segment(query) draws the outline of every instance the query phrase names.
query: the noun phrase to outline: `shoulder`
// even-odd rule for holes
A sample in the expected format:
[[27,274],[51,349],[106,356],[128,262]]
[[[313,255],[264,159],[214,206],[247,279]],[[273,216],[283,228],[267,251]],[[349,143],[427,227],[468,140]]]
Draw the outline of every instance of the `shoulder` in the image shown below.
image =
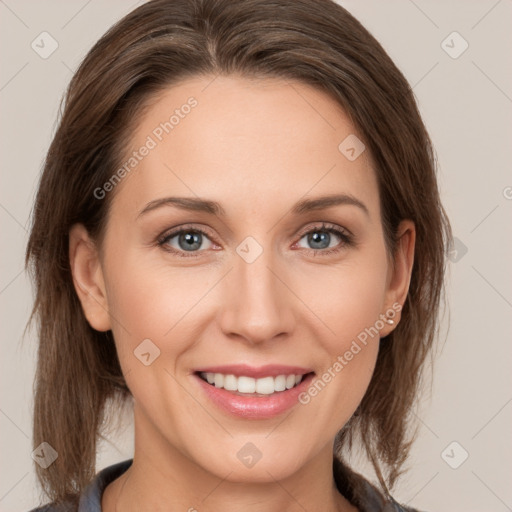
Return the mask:
[[77,499],[79,502],[78,504],[66,503],[50,503],[33,509],[28,512],[101,512],[101,499],[103,492],[107,485],[118,477],[128,469],[132,463],[134,459],[130,459],[108,466],[101,470],[83,491]]
[[360,474],[354,471],[341,460],[335,457],[333,463],[333,471],[336,484],[339,491],[361,512],[421,512],[414,508],[405,506],[400,504],[390,496],[386,496],[371,483]]
[[77,507],[70,504],[61,504],[51,503],[46,505],[31,509],[29,512],[72,512]]
[[411,507],[407,507],[398,503],[391,498],[391,502],[390,500],[383,509],[383,512],[423,512]]

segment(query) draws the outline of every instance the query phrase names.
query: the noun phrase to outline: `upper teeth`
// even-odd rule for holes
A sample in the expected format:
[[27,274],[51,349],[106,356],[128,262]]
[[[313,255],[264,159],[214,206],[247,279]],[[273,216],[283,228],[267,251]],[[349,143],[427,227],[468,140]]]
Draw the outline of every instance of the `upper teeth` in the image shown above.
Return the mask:
[[287,389],[290,389],[301,382],[303,375],[279,375],[275,377],[270,376],[256,379],[251,377],[243,376],[238,377],[232,374],[226,375],[219,373],[202,372],[201,375],[209,383],[214,385],[219,388],[223,388],[229,391],[237,391],[241,393],[249,393],[270,394]]

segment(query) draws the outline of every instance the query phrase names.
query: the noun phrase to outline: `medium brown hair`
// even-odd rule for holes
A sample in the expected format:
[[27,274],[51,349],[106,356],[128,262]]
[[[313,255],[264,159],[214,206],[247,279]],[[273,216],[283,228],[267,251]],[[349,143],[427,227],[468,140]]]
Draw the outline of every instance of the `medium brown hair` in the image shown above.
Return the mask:
[[386,246],[392,255],[399,221],[410,218],[416,226],[416,251],[409,292],[398,327],[381,342],[376,367],[367,391],[355,415],[336,437],[335,456],[341,457],[341,449],[351,448],[357,435],[377,473],[383,489],[394,485],[414,437],[410,432],[411,409],[419,389],[423,366],[437,336],[438,314],[444,279],[446,247],[451,239],[450,226],[439,198],[434,152],[409,84],[378,42],[347,10],[330,0],[153,0],[139,7],[115,24],[91,49],[70,82],[57,131],[47,153],[35,203],[26,257],[37,291],[29,324],[37,317],[39,347],[34,388],[33,448],[46,440],[58,453],[58,458],[46,470],[36,465],[37,478],[51,501],[74,500],[95,475],[97,441],[117,409],[131,397],[121,371],[111,331],[99,333],[88,324],[73,285],[69,259],[69,230],[74,223],[82,223],[100,246],[114,190],[101,201],[96,199],[93,191],[108,181],[119,167],[131,133],[144,108],[155,94],[189,77],[220,74],[296,80],[320,89],[336,100],[351,119],[372,157],[378,182]]

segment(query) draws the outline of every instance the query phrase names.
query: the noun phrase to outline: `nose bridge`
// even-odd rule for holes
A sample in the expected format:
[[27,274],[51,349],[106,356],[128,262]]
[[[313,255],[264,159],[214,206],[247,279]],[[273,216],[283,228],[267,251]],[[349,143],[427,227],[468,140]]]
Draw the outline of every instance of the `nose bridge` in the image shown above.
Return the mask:
[[290,333],[292,326],[293,318],[290,293],[282,281],[286,281],[285,275],[280,276],[282,267],[276,259],[270,246],[265,248],[254,237],[248,237],[237,247],[233,262],[233,269],[229,274],[229,280],[224,284],[227,288],[222,305],[223,310],[221,316],[222,328],[226,334],[236,334],[253,343],[263,342],[269,340],[282,333]]

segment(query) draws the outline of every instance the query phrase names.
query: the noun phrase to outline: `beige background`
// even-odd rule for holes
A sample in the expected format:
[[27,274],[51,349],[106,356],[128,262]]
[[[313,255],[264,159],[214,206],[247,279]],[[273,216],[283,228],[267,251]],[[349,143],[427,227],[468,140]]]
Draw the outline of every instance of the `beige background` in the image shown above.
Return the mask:
[[[437,361],[432,396],[426,395],[417,413],[422,428],[409,462],[410,470],[395,492],[396,499],[428,511],[500,512],[512,510],[512,435],[512,393],[510,365],[512,349],[511,225],[512,195],[511,155],[512,73],[510,53],[512,46],[512,1],[349,0],[340,2],[375,35],[411,82],[438,154],[442,196],[452,222],[455,236],[460,240],[458,256],[452,255],[448,300],[450,304],[450,326],[444,348]],[[36,341],[32,333],[20,344],[31,303],[31,286],[22,268],[29,214],[43,160],[55,128],[61,95],[81,59],[107,28],[138,4],[124,1],[28,1],[0,0],[0,31],[1,171],[0,212],[2,257],[0,261],[1,360],[0,437],[0,511],[26,511],[39,504],[31,454],[31,423],[32,387]],[[124,434],[101,446],[96,469],[132,457],[133,430],[128,416]],[[59,43],[56,51],[44,60],[31,47],[31,43],[45,30]],[[454,59],[465,43],[458,35],[447,37],[456,30],[470,47]],[[470,455],[461,465],[465,451]]]

